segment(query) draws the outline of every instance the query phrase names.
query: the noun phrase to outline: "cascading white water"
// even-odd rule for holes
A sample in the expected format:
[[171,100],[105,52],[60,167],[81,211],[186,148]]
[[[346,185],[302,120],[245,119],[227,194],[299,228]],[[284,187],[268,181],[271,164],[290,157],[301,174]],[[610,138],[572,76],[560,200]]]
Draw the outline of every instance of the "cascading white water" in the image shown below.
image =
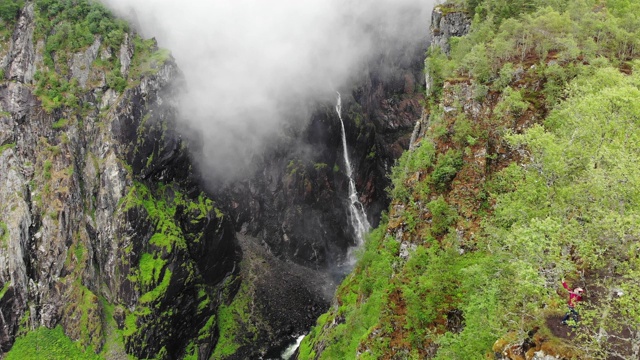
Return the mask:
[[295,352],[299,347],[302,341],[306,335],[300,335],[296,340],[296,342],[283,351],[281,355],[281,359],[284,360],[288,360],[292,357]]
[[367,218],[363,204],[359,201],[359,197],[356,188],[348,153],[344,123],[341,114],[342,106],[340,93],[338,91],[337,103],[335,108],[341,123],[343,152],[346,169],[346,173],[349,179],[349,221],[355,233],[357,242],[356,246],[359,247],[364,243],[364,238],[366,234],[370,229],[370,225]]

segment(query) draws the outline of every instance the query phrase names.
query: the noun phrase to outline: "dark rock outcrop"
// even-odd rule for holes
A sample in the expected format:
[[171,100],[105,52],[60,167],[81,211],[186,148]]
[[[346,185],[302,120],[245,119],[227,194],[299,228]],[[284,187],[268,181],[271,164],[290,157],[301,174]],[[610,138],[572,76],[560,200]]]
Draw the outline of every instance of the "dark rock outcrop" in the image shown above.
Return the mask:
[[[461,9],[456,9],[452,3],[435,7],[432,13],[430,30],[431,36],[430,49],[438,49],[448,57],[450,53],[450,46],[449,42],[452,37],[460,37],[465,35],[469,32],[471,25],[471,20],[468,14]],[[425,72],[426,92],[429,96],[433,87],[433,80],[430,78],[428,64],[425,64]]]
[[433,10],[431,20],[431,36],[432,34],[431,46],[439,47],[446,55],[449,55],[450,49],[449,40],[453,37],[460,37],[465,35],[469,32],[471,25],[471,20],[467,14],[464,11],[453,8],[451,4],[439,6]]

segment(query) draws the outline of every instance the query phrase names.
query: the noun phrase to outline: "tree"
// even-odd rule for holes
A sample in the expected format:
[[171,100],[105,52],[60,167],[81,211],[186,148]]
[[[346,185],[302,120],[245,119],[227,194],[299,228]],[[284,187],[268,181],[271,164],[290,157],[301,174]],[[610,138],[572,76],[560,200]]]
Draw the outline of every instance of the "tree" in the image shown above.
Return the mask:
[[5,22],[9,22],[15,20],[19,11],[23,5],[23,1],[9,0],[0,0],[0,16]]

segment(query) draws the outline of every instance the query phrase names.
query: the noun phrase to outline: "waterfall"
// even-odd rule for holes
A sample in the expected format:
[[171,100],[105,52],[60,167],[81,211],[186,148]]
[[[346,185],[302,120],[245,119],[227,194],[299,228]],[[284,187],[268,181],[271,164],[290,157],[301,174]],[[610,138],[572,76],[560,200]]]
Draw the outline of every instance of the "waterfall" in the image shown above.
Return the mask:
[[306,335],[300,335],[296,340],[296,342],[291,345],[286,349],[285,349],[281,355],[281,359],[284,360],[288,360],[292,357],[295,352],[299,347],[302,341]]
[[335,108],[341,123],[343,152],[346,169],[346,173],[349,179],[349,222],[355,232],[356,238],[356,246],[359,247],[364,243],[364,238],[366,234],[370,229],[370,225],[368,222],[363,204],[359,201],[359,197],[356,188],[348,153],[344,123],[341,114],[342,109],[341,96],[338,91],[337,103]]

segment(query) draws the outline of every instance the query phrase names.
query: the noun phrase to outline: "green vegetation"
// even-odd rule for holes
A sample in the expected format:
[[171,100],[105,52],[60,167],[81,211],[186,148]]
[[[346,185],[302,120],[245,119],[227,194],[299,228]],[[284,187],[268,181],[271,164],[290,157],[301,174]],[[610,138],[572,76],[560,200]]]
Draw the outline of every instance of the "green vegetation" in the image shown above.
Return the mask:
[[[223,215],[203,193],[192,199],[180,192],[178,187],[174,185],[156,184],[151,188],[139,182],[135,182],[129,193],[119,204],[120,211],[127,211],[135,208],[145,216],[147,223],[155,225],[155,231],[134,269],[133,274],[129,278],[142,293],[135,310],[126,314],[125,323],[122,335],[126,341],[138,341],[144,339],[145,330],[160,328],[165,328],[170,325],[175,313],[172,309],[160,313],[161,304],[167,301],[167,290],[171,285],[178,286],[168,265],[175,251],[188,252],[188,242],[196,243],[202,241],[203,233],[193,232],[186,234],[181,225],[182,220],[201,229],[205,229],[206,222],[211,221],[214,213],[216,219],[222,219]],[[179,265],[189,275],[185,278],[180,279],[185,287],[192,286],[198,276],[193,262],[185,260]],[[211,300],[204,288],[198,292],[198,312],[204,314],[211,310],[209,306]],[[215,315],[198,331],[198,338],[208,339],[215,327]],[[162,357],[159,352],[156,357]]]
[[13,22],[16,18],[19,11],[24,4],[24,2],[20,0],[0,0],[0,19],[5,22]]
[[68,120],[64,118],[60,118],[60,119],[53,123],[52,125],[52,129],[57,130],[64,129],[68,124]]
[[52,162],[51,161],[47,159],[44,163],[43,166],[43,176],[46,180],[50,180],[51,178],[51,170],[53,166]]
[[8,149],[10,149],[14,148],[16,144],[14,143],[10,143],[0,146],[0,154],[1,154]]
[[456,175],[459,170],[463,165],[462,154],[457,151],[451,150],[441,155],[440,155],[432,173],[431,177],[435,187],[439,190],[445,190]]
[[[65,0],[61,1],[47,0],[36,0],[36,37],[45,40],[44,62],[46,67],[38,71],[35,76],[37,87],[35,93],[41,99],[44,109],[49,113],[64,106],[73,109],[79,110],[79,100],[81,90],[76,79],[68,80],[70,61],[73,54],[82,50],[94,43],[98,36],[103,40],[102,48],[112,53],[118,52],[128,28],[126,22],[117,19],[99,2],[87,0]],[[107,62],[102,61],[102,69],[106,72],[107,85],[119,91],[123,91],[126,86],[126,81],[110,81],[120,73],[119,62],[117,56],[111,56]]]
[[[229,305],[223,304],[218,308],[218,329],[220,334],[222,334],[217,343],[212,358],[217,359],[225,358],[235,353],[246,339],[241,338],[242,326],[252,326],[249,317],[252,305],[249,285],[246,281],[242,281],[240,288]],[[253,329],[254,334],[257,336],[257,332]]]
[[139,79],[144,76],[155,75],[162,65],[172,57],[169,51],[165,49],[159,49],[154,39],[145,40],[141,38],[137,37],[134,40],[134,56],[132,60],[132,71],[129,77],[134,81]]
[[142,286],[147,287],[153,284],[158,282],[160,276],[163,269],[167,262],[161,258],[155,258],[153,254],[145,253],[141,257],[139,265],[140,275],[139,279]]
[[0,291],[0,301],[3,298],[9,288],[11,284],[10,281],[7,281],[3,286],[1,290]]
[[[316,327],[312,331],[307,338],[313,339],[323,335],[332,344],[323,353],[323,357],[330,359],[346,359],[353,358],[360,341],[371,331],[373,326],[377,323],[384,308],[385,298],[378,296],[386,290],[392,273],[392,261],[398,250],[398,244],[394,242],[385,242],[383,228],[377,228],[367,240],[365,251],[360,260],[360,265],[356,271],[345,280],[337,291],[339,306],[331,313],[349,320],[338,325],[329,334],[322,334],[323,326],[331,322],[332,315],[327,314],[321,316]],[[308,341],[303,341],[300,350],[300,358],[313,358],[315,355]]]
[[[46,45],[47,55],[51,56],[53,52],[64,50],[70,53],[81,49],[92,44],[96,35],[104,36],[104,43],[114,51],[118,50],[124,38],[125,34],[129,29],[126,22],[116,18],[101,3],[87,0],[36,0],[38,12],[37,33],[47,36]],[[54,61],[50,56],[49,61]],[[68,56],[64,54],[59,55]]]
[[142,295],[139,300],[141,304],[147,304],[155,301],[163,295],[164,295],[170,283],[172,274],[170,270],[166,269],[163,274],[162,280],[156,287]]
[[325,169],[329,166],[325,163],[316,163],[315,162],[314,167],[317,171],[320,171]]
[[62,360],[71,359],[86,360],[101,359],[90,351],[86,352],[78,343],[74,342],[65,335],[61,325],[53,329],[49,329],[42,327],[30,332],[25,336],[17,338],[15,343],[11,349],[6,355],[5,360],[41,359]]
[[[43,57],[45,66],[35,74],[36,86],[35,93],[43,103],[43,108],[49,113],[64,107],[76,110],[80,116],[83,110],[79,100],[83,90],[75,78],[68,81],[74,54],[83,51],[100,39],[99,57],[94,62],[88,79],[90,84],[97,84],[104,79],[108,87],[122,93],[129,85],[135,85],[141,76],[152,75],[170,58],[170,53],[163,49],[158,49],[154,40],[143,40],[137,35],[131,35],[135,49],[130,78],[122,74],[120,60],[117,56],[129,30],[128,24],[124,21],[116,18],[101,3],[91,0],[36,0],[36,27],[35,38],[44,40],[45,45]],[[4,3],[0,3],[0,15],[4,14]],[[14,1],[6,1],[6,4],[18,4]],[[95,74],[102,71],[103,76]]]
[[[451,57],[434,48],[429,51],[426,66],[434,83],[427,108],[430,114],[430,131],[417,147],[400,158],[391,173],[392,207],[377,229],[372,232],[354,272],[344,280],[337,293],[335,306],[319,320],[300,348],[300,358],[354,358],[357,352],[363,359],[398,358],[472,359],[492,357],[496,342],[521,344],[529,331],[537,326],[546,351],[565,358],[634,358],[638,356],[640,323],[640,255],[638,223],[640,219],[640,83],[640,3],[622,0],[525,1],[467,0],[445,8],[450,12],[465,7],[474,18],[469,36],[451,39]],[[559,285],[564,276],[574,285],[586,288],[588,297],[579,310],[582,318],[572,339],[547,324],[557,324],[564,313],[567,294]],[[479,112],[469,111],[468,102],[478,102]]]

